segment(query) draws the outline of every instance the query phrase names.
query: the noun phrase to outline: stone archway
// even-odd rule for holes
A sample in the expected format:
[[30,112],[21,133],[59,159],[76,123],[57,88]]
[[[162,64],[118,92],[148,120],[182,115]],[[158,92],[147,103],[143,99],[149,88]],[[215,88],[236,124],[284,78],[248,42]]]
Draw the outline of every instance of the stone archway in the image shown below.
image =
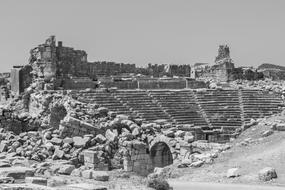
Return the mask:
[[151,147],[150,152],[150,157],[152,164],[153,168],[158,167],[164,167],[173,164],[173,160],[172,153],[168,145],[164,142],[157,142]]

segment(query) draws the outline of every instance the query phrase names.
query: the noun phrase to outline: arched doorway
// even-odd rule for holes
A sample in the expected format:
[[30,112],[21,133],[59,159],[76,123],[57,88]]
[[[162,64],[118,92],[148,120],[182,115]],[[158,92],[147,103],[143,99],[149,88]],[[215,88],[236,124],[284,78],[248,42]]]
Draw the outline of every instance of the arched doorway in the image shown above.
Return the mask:
[[173,162],[172,154],[169,147],[166,143],[162,142],[158,142],[152,146],[150,152],[150,156],[152,163],[153,168],[156,167],[164,167],[172,164]]

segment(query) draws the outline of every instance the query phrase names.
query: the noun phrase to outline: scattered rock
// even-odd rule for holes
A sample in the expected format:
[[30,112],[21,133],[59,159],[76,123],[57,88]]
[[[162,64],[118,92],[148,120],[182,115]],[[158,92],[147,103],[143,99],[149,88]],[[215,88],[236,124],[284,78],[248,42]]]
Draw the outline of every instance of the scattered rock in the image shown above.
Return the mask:
[[103,171],[92,171],[92,178],[98,181],[108,181],[109,179],[109,174],[107,172]]
[[274,168],[269,167],[265,167],[267,168],[262,168],[264,169],[260,170],[258,174],[259,180],[264,181],[268,181],[274,178],[277,178],[277,174]]
[[71,173],[75,168],[75,166],[73,165],[67,164],[69,165],[64,165],[60,166],[58,173],[61,174],[70,175]]
[[231,178],[238,177],[240,176],[240,172],[239,168],[230,168],[229,170],[228,168],[227,174],[227,178]]
[[271,135],[275,132],[272,130],[267,130],[262,133],[262,137],[266,137]]
[[46,178],[38,177],[26,177],[25,179],[25,183],[28,183],[42,185],[47,186],[47,179]]

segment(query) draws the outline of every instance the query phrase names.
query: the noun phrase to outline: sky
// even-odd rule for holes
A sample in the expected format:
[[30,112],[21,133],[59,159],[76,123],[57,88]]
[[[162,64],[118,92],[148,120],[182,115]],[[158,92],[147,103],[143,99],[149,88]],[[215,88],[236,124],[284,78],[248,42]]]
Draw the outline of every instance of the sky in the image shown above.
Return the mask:
[[263,63],[271,63],[285,66],[285,37],[285,0],[0,0],[0,72],[9,72],[13,65],[21,65],[28,64],[29,50],[42,43],[51,35],[55,35],[57,40],[62,41],[64,46],[69,46],[87,51],[89,61],[109,61],[129,63],[134,63],[142,67],[149,63],[158,64],[193,64],[197,62],[213,63],[220,44],[226,44],[230,46],[231,56],[236,66],[257,66]]

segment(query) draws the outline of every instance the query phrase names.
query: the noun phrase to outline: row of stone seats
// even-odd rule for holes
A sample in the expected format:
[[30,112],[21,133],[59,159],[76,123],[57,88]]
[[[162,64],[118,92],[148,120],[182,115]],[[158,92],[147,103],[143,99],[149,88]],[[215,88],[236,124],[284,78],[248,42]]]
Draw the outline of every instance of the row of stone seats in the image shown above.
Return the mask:
[[245,121],[248,122],[252,118],[256,119],[257,118],[263,118],[263,117],[272,115],[280,112],[280,106],[284,104],[281,98],[272,92],[263,91],[259,90],[255,90],[243,89],[242,91],[241,89],[242,96],[244,113]]
[[197,126],[207,126],[207,124],[205,120],[199,110],[199,108],[194,99],[191,93],[191,91],[187,90],[181,90],[177,91],[169,90],[152,90],[154,91],[149,91],[150,94],[158,103],[172,118],[176,123],[181,124],[193,124]]
[[200,91],[194,92],[196,95],[199,103],[206,114],[209,120],[214,128],[221,128],[221,127],[229,129],[234,129],[239,127],[242,125],[240,104],[237,90],[208,90],[204,91]]
[[89,103],[95,103],[102,107],[106,107],[107,108],[111,111],[115,112],[118,114],[125,114],[133,116],[135,116],[135,114],[125,105],[113,96],[112,93],[108,92],[104,92],[98,91],[100,92],[87,92],[80,95],[77,99],[82,102]]
[[115,97],[125,104],[130,107],[132,111],[142,118],[148,121],[152,121],[160,119],[163,119],[172,122],[168,114],[164,112],[164,110],[159,106],[156,103],[148,94],[146,91],[142,90],[138,90],[132,91],[133,90],[130,90],[126,91],[117,91],[114,95]]

